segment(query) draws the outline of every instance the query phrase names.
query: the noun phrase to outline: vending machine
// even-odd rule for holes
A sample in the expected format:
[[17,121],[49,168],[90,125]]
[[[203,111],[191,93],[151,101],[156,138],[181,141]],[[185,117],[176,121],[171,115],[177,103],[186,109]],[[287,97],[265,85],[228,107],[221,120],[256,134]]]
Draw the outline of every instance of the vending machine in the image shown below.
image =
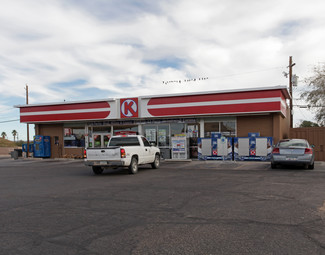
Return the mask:
[[[23,156],[26,157],[27,157],[27,144],[22,144],[22,148]],[[28,146],[29,150],[28,148],[29,155],[30,153],[32,156],[33,150],[34,148],[33,143],[29,143],[29,148]]]
[[187,138],[184,136],[181,136],[177,137],[172,137],[172,159],[187,159],[188,157],[188,153]]
[[51,157],[51,149],[50,136],[45,136],[37,135],[35,136],[34,137],[34,141],[33,145],[34,157],[41,157],[39,158]]

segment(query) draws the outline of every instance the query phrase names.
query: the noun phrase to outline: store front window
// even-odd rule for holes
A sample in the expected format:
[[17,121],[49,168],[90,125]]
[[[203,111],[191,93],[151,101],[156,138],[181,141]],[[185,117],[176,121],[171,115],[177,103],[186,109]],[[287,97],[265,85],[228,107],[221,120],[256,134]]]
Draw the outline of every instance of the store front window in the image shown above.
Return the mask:
[[213,133],[222,133],[220,134],[227,137],[231,137],[236,136],[236,121],[234,120],[231,120],[227,121],[218,121],[210,122],[206,121],[204,124],[204,137],[207,138],[211,138]]
[[183,135],[185,135],[185,124],[183,123],[172,123],[171,125],[170,123],[171,133],[171,137]]
[[169,125],[158,125],[158,146],[161,147],[169,147],[170,143],[169,129]]
[[64,127],[64,147],[85,147],[85,130],[86,129],[82,128]]
[[223,136],[236,136],[236,123],[233,121],[222,121],[224,122],[220,122],[220,131]]
[[184,136],[186,135],[185,130],[185,124],[181,123],[177,123],[167,124],[163,123],[165,124],[148,125],[144,125],[143,128],[143,134],[151,144],[153,143],[160,148],[161,153],[162,157],[166,159],[170,159],[171,157],[171,137],[174,136]]
[[212,133],[215,133],[220,132],[219,125],[220,127],[220,122],[205,122],[204,125],[204,137],[206,138],[210,138],[212,137]]
[[146,125],[143,127],[144,135],[150,143],[153,143],[159,147],[162,148],[166,147],[169,148],[170,142],[170,129],[168,124],[163,124],[161,125]]
[[113,129],[114,135],[130,135],[134,134],[134,135],[138,134],[138,125],[125,125],[123,126],[114,126]]
[[144,136],[146,137],[149,142],[149,143],[153,143],[157,145],[157,126],[155,125],[146,125],[148,126],[144,126]]

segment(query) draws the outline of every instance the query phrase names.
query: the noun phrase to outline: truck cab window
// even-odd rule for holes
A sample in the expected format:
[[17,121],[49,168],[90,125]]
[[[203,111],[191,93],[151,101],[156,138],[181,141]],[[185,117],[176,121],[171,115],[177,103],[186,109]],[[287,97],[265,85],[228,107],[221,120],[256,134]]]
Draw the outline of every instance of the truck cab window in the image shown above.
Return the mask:
[[109,143],[110,148],[112,146],[140,146],[140,145],[139,141],[137,137],[112,137]]
[[150,147],[150,143],[148,141],[145,137],[142,137],[142,141],[143,141],[145,147]]

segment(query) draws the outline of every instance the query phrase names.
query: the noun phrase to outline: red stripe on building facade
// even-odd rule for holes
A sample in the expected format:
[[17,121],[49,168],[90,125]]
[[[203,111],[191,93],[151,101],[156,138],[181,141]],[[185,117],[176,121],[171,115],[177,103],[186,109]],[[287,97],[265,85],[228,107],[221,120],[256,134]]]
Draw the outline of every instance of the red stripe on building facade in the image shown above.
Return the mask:
[[152,109],[148,109],[148,111],[151,115],[155,117],[164,116],[170,116],[193,115],[216,114],[246,113],[244,112],[250,113],[254,112],[281,111],[281,102],[270,102],[266,103],[252,103],[244,104],[222,105],[201,106],[183,107],[164,108]]
[[85,120],[89,120],[104,119],[108,117],[110,113],[110,111],[107,111],[103,112],[97,112],[77,113],[57,114],[40,115],[20,116],[20,122],[43,122],[60,121],[64,121]]
[[20,109],[20,113],[26,113],[48,111],[52,111],[71,110],[80,110],[87,109],[106,108],[110,108],[110,104],[109,103],[105,101],[106,102],[101,102],[83,103],[69,104],[53,105],[39,106],[21,107]]
[[153,98],[149,100],[148,105],[172,104],[183,103],[205,102],[210,101],[215,101],[236,100],[249,99],[264,98],[281,97],[282,95],[281,90],[267,90],[265,91],[254,91],[242,92],[226,93],[222,93],[199,95],[177,96],[173,97],[169,97]]

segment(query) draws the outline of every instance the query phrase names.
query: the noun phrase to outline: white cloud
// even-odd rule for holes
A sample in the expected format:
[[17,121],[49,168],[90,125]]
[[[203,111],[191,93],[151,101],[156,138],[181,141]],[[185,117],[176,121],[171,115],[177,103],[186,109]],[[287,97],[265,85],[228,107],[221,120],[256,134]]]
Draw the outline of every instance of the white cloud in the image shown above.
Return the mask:
[[[27,82],[30,87],[30,99],[31,103],[89,99],[89,88],[102,89],[97,98],[147,95],[197,91],[206,91],[237,88],[258,87],[287,84],[288,80],[282,76],[282,71],[287,71],[288,57],[292,55],[295,63],[294,72],[301,77],[309,76],[311,67],[325,61],[325,51],[323,47],[325,20],[323,13],[325,5],[321,0],[301,1],[288,0],[284,1],[250,1],[241,2],[233,0],[214,1],[210,0],[193,1],[189,0],[160,1],[154,5],[151,1],[127,1],[117,5],[117,1],[65,1],[14,0],[5,2],[0,10],[0,99],[11,99],[8,104],[24,104],[25,96],[24,86]],[[200,77],[209,77],[209,80],[176,84],[163,84],[162,81]],[[81,79],[86,82],[79,86],[67,85]],[[58,86],[61,82],[67,86]]]

